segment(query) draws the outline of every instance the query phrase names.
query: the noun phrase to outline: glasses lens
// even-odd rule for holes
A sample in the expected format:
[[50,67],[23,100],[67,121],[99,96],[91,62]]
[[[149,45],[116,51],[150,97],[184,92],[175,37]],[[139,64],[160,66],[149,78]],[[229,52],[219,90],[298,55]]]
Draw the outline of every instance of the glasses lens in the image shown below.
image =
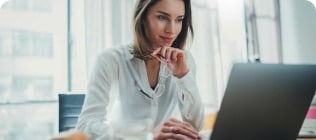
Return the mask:
[[155,88],[155,92],[154,96],[156,97],[160,97],[163,93],[165,89],[165,85],[161,84],[158,83],[157,87]]
[[163,78],[164,78],[164,80],[171,75],[171,72],[167,65],[169,65],[167,63],[163,63],[161,67],[162,67],[161,70],[160,75],[160,79]]
[[157,97],[160,97],[163,93],[165,89],[165,82],[167,78],[171,75],[171,72],[167,65],[167,63],[163,63],[161,69],[160,75],[159,76],[159,80],[156,88],[155,89],[155,95],[153,96]]

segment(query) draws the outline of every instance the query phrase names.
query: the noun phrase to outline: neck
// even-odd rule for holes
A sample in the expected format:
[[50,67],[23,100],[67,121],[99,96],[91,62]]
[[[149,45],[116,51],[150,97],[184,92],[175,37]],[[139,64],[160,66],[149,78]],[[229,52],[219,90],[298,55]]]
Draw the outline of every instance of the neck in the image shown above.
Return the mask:
[[160,61],[156,59],[147,59],[146,61],[145,59],[145,64],[148,65],[156,65],[154,66],[160,65]]

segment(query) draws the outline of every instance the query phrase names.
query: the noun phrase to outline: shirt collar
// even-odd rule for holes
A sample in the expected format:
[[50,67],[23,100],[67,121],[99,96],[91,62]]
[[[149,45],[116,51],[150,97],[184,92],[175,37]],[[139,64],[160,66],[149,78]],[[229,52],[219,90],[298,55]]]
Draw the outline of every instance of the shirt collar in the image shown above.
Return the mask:
[[142,61],[142,60],[136,57],[132,54],[132,49],[129,45],[126,50],[125,48],[126,52],[125,50],[127,60],[132,61]]

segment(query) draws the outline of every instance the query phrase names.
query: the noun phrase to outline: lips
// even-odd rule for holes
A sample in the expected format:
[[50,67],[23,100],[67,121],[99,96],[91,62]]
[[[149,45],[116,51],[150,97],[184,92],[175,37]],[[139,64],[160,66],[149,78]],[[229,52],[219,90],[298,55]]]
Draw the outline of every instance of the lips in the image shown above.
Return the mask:
[[164,41],[164,42],[168,43],[172,43],[173,39],[172,37],[165,37],[161,36],[161,37]]

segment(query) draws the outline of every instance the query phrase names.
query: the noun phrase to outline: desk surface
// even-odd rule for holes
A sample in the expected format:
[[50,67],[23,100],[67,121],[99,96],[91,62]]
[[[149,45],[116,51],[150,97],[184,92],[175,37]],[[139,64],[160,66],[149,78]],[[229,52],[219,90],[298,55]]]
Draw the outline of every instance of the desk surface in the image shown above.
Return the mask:
[[[316,119],[305,119],[305,120],[301,129],[301,131],[311,131],[315,133],[316,135]],[[316,140],[316,138],[300,138],[297,140]]]
[[[204,130],[200,132],[201,137],[202,135],[202,140],[209,140],[210,134],[211,134],[211,130]],[[316,138],[299,138],[296,140],[316,140]]]
[[[303,124],[301,130],[304,131],[314,131],[312,132],[316,133],[316,119],[306,119]],[[201,137],[202,135],[202,140],[208,140],[210,136],[211,132],[211,129],[207,129],[209,130],[204,130],[200,132]],[[316,138],[299,138],[296,140],[316,140]]]

